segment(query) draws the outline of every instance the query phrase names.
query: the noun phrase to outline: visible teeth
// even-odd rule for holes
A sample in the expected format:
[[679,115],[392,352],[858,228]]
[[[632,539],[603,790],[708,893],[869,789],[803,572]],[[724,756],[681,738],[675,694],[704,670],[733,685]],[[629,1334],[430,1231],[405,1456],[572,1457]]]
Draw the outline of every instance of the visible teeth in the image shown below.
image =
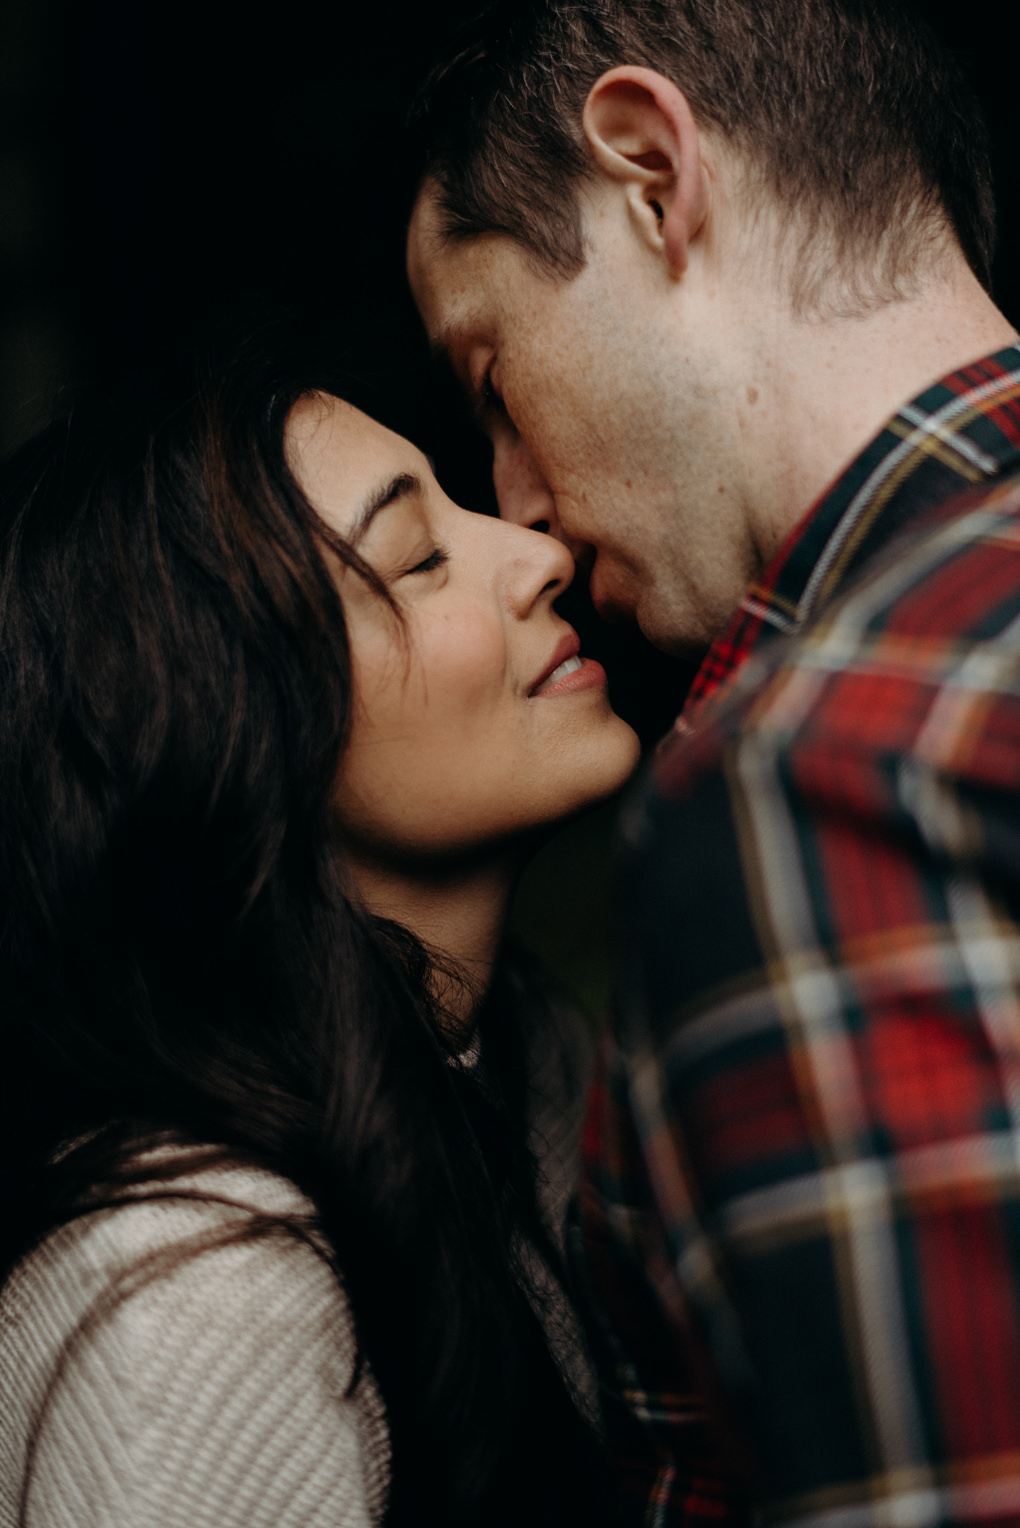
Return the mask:
[[579,670],[583,667],[583,659],[578,655],[574,655],[563,662],[552,672],[541,688],[543,689],[554,684],[568,675]]

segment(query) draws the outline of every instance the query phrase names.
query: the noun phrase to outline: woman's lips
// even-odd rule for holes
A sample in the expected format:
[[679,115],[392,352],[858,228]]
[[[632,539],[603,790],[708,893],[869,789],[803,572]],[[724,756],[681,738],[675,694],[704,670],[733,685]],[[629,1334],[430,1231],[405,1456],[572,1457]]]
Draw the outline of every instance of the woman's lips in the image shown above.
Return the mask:
[[564,634],[551,655],[547,666],[537,677],[528,694],[533,697],[551,680],[554,673],[579,654],[580,640],[575,630],[568,625]]
[[583,657],[580,653],[580,639],[573,629],[569,628],[552,655],[549,664],[529,693],[529,698],[566,695],[604,685],[606,681],[605,671],[597,661]]
[[532,693],[533,697],[543,696],[564,695],[604,685],[606,681],[606,674],[601,664],[594,660],[575,653],[558,665],[552,672]]

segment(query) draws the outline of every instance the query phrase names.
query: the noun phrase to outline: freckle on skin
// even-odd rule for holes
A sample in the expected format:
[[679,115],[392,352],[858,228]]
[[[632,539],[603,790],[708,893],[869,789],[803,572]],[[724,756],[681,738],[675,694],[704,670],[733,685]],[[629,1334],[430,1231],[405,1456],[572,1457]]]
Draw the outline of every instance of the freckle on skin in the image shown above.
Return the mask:
[[747,393],[748,403],[752,406],[757,403],[759,397],[759,393],[757,388],[753,386],[748,386]]
[[718,487],[717,492],[722,495],[725,491],[724,485],[720,484]]

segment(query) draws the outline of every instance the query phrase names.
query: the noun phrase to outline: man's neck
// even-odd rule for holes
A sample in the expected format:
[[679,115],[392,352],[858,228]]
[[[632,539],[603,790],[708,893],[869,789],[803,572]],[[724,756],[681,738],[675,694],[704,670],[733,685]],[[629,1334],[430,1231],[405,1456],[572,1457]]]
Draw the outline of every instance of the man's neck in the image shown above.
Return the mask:
[[793,528],[898,409],[944,375],[1017,341],[1017,334],[960,259],[947,279],[930,283],[918,298],[894,302],[861,317],[812,321],[779,314],[767,337],[758,323],[761,378],[756,390],[762,401],[742,422],[748,438],[757,433],[757,446],[744,457],[756,463],[755,481],[749,485],[752,530],[759,558],[766,562]]

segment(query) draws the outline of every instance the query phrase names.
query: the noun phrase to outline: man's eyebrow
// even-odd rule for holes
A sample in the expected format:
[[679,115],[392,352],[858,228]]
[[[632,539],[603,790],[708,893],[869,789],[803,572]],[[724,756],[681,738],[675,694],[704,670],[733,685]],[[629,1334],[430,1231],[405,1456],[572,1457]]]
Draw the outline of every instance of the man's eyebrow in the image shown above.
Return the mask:
[[347,539],[350,546],[355,547],[366,534],[374,518],[380,511],[399,499],[410,496],[425,497],[425,485],[423,480],[417,473],[405,471],[396,475],[371,493],[361,506]]

